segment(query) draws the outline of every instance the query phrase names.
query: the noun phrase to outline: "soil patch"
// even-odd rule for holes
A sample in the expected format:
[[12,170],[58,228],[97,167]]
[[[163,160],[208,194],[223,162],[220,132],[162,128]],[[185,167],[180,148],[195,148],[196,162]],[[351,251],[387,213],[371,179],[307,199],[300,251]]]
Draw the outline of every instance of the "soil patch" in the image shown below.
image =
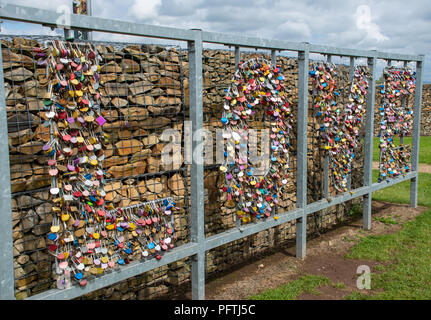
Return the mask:
[[345,254],[364,236],[377,235],[395,232],[401,229],[403,223],[413,219],[427,209],[423,207],[411,208],[407,205],[373,201],[373,218],[380,217],[390,217],[398,222],[398,224],[387,224],[373,219],[371,231],[363,231],[361,217],[307,241],[307,256],[304,260],[298,259],[294,256],[296,247],[283,248],[272,254],[251,262],[208,282],[206,286],[206,299],[223,299],[227,300],[246,299],[251,295],[257,294],[265,290],[278,287],[305,274],[321,275],[329,278],[333,284],[342,283],[342,288],[331,285],[319,288],[320,295],[303,294],[297,299],[341,299],[356,289],[356,282],[358,277],[357,270],[358,266],[365,265],[370,266],[371,272],[375,272],[375,268],[379,263],[373,261],[344,259]]

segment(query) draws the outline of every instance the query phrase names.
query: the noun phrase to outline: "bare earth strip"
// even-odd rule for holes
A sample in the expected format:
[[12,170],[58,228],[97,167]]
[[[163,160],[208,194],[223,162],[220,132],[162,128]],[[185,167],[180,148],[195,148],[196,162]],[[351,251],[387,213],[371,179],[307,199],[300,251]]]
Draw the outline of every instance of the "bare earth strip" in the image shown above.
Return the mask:
[[388,225],[373,219],[372,230],[365,232],[362,228],[362,221],[360,217],[353,221],[349,222],[307,242],[307,256],[303,261],[294,257],[295,247],[281,248],[275,253],[251,262],[208,282],[206,286],[206,299],[246,299],[250,296],[261,292],[267,289],[276,288],[305,274],[321,275],[329,278],[332,283],[344,283],[345,287],[341,289],[330,286],[326,286],[319,289],[320,295],[302,294],[298,299],[341,299],[356,289],[357,273],[357,267],[364,264],[369,266],[372,273],[377,263],[373,261],[353,260],[345,259],[344,256],[354,244],[358,242],[361,236],[378,235],[395,232],[401,228],[403,223],[413,219],[424,211],[423,207],[413,209],[406,205],[373,201],[373,217],[388,216],[396,216],[399,224]]

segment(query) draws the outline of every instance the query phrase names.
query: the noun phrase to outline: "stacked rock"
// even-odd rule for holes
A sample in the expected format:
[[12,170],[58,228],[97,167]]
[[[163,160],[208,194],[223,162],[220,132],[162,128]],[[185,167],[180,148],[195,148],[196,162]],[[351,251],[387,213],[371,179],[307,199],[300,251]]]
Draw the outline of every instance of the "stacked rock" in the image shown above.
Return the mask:
[[380,85],[379,92],[381,98],[379,109],[379,119],[380,131],[378,135],[380,142],[379,146],[380,150],[379,181],[386,180],[403,174],[410,171],[411,146],[402,144],[396,147],[394,139],[396,136],[403,137],[409,134],[411,131],[413,120],[413,109],[409,101],[409,97],[413,95],[415,91],[416,74],[409,68],[400,68],[390,67],[384,69],[384,84]]
[[335,65],[328,63],[316,63],[309,74],[313,79],[313,94],[314,112],[315,116],[319,121],[321,134],[325,142],[321,147],[325,152],[329,156],[334,187],[340,192],[347,192],[348,177],[351,173],[352,163],[355,156],[355,149],[359,146],[360,130],[363,118],[366,112],[366,98],[368,91],[368,81],[370,77],[368,66],[355,66],[353,80],[350,86],[350,90],[348,98],[348,102],[344,105],[338,102],[340,93],[337,89],[338,83],[337,71]]
[[[176,105],[173,112],[171,99],[181,95],[181,87],[168,84],[170,78],[180,79],[179,53],[160,47],[148,46],[135,48],[134,56],[127,52],[132,48],[117,49],[102,45],[90,48],[95,54],[99,52],[102,59],[97,61],[100,66],[95,73],[99,76],[98,87],[93,77],[84,74],[85,79],[81,80],[78,61],[57,54],[55,49],[50,50],[33,40],[14,38],[13,43],[4,41],[2,49],[4,61],[6,97],[11,151],[11,169],[13,201],[15,272],[18,298],[42,291],[53,285],[58,275],[51,275],[51,264],[58,259],[48,253],[63,258],[56,265],[68,259],[68,265],[79,271],[70,259],[61,241],[72,237],[63,233],[66,225],[76,241],[98,234],[103,241],[102,231],[88,229],[83,225],[74,226],[82,211],[76,211],[78,199],[87,200],[87,206],[94,210],[101,221],[109,219],[108,214],[115,215],[121,219],[121,212],[110,212],[113,207],[127,208],[131,205],[142,204],[152,204],[154,200],[175,196],[175,206],[169,210],[177,212],[178,199],[182,206],[186,188],[183,174],[179,172],[157,177],[135,178],[137,174],[158,172],[164,169],[160,159],[161,151],[166,143],[158,138],[163,126],[182,130],[182,123],[177,120],[181,105]],[[135,224],[137,233],[142,230],[140,246],[148,251],[148,258],[154,257],[172,246],[178,236],[182,243],[187,237],[185,210],[181,207],[182,216],[165,216],[165,209],[172,204],[164,206],[163,201],[156,204],[161,214],[152,214],[144,207],[125,210],[127,216],[134,214],[137,221],[142,218],[156,216],[158,221],[143,225]],[[152,90],[148,94],[158,91],[158,95],[166,95],[166,101],[155,103],[152,95],[148,106],[132,105],[132,94],[123,101],[117,97],[108,95],[106,87],[116,87],[108,84],[117,82],[126,84],[135,90]],[[136,84],[145,74],[135,63],[139,56],[145,68],[156,66],[152,83]],[[95,59],[87,59],[90,47],[81,45],[65,51],[81,50],[87,61],[81,66],[97,64]],[[50,82],[58,77],[66,77],[71,90],[54,86],[50,90]],[[124,243],[137,241],[132,229],[126,228],[124,235]],[[116,71],[105,66],[118,57],[124,61]],[[82,109],[85,115],[77,116],[69,105],[62,105],[66,100],[76,102],[78,113]],[[162,235],[153,248],[150,239],[153,227]],[[68,59],[66,66],[51,67],[50,53],[56,64],[61,64],[60,59]],[[135,259],[146,258],[143,249],[133,251]],[[79,105],[78,98],[84,104],[88,102],[100,107],[96,115],[96,109]],[[161,110],[168,110],[165,116],[145,121]],[[59,149],[64,159],[50,157],[54,149]],[[69,206],[51,201],[60,197],[69,202]],[[108,247],[92,238],[97,250]],[[83,190],[74,190],[75,184],[83,184],[90,194]],[[91,195],[92,191],[106,193],[104,197]],[[69,181],[74,176],[81,176],[84,181]],[[57,129],[50,132],[50,122],[56,123]],[[97,122],[97,118],[107,120],[103,127]],[[78,154],[87,163],[76,163]],[[96,179],[99,169],[103,172],[103,178]],[[87,136],[91,128],[97,138]],[[92,171],[92,179],[86,179],[87,171]],[[95,90],[100,94],[100,100],[95,101]],[[77,128],[82,132],[86,142],[81,142],[81,137]],[[153,64],[147,59],[155,59],[156,54],[159,60]],[[58,194],[49,199],[50,191],[55,193],[60,189]],[[54,233],[51,229],[61,235],[53,241]],[[150,160],[154,167],[146,166],[146,160]],[[105,175],[112,180],[104,185]],[[93,186],[85,185],[87,180],[93,181]],[[157,248],[160,243],[160,252],[150,252]],[[91,274],[90,270],[84,270],[82,275]],[[56,42],[57,47],[69,44]],[[86,149],[79,150],[78,145],[82,147],[87,143]],[[105,203],[99,208],[101,197]],[[69,91],[78,94],[72,98]],[[56,211],[65,208],[65,214]],[[57,101],[65,110],[60,111]],[[81,124],[82,118],[85,122],[85,129]],[[170,237],[171,241],[159,242]],[[143,116],[141,109],[148,112]],[[117,221],[119,225],[127,221]],[[93,109],[94,115],[88,114]]]
[[[223,136],[229,143],[224,153],[225,161],[220,169],[225,175],[226,183],[222,190],[227,193],[227,200],[235,202],[237,209],[237,216],[245,223],[258,219],[269,217],[274,210],[283,191],[283,187],[288,184],[290,133],[293,118],[290,105],[287,100],[283,82],[284,78],[279,67],[270,65],[266,60],[253,59],[240,64],[230,87],[226,92],[223,115],[220,122],[225,126]],[[263,157],[260,162],[260,166],[256,166],[257,154],[256,140],[253,147],[251,132],[251,123],[258,109],[263,109],[271,124],[271,131],[269,135],[270,145],[266,151],[264,146],[260,146]],[[253,138],[257,139],[257,135]]]
[[[102,128],[110,137],[106,146],[103,167],[107,180],[105,184],[105,203],[123,208],[172,196],[179,208],[174,217],[177,246],[188,241],[189,231],[188,213],[190,182],[190,175],[180,170],[181,162],[167,166],[162,163],[160,155],[165,143],[159,134],[166,128],[175,128],[182,134],[183,122],[188,109],[188,71],[187,54],[175,48],[135,44],[121,45],[109,43],[95,46],[102,58],[100,72],[101,114],[107,121]],[[51,181],[47,159],[41,147],[50,141],[49,127],[44,127],[44,100],[48,90],[48,82],[45,78],[46,68],[37,64],[35,47],[43,47],[41,41],[16,38],[2,41],[2,49],[5,80],[5,94],[8,119],[12,189],[14,256],[16,292],[17,298],[21,299],[57,286],[55,270],[51,266],[55,258],[47,253],[47,239],[53,219],[52,204],[48,198]],[[190,261],[181,261],[154,270],[90,294],[87,298],[120,299],[147,299],[171,292],[173,287],[190,278]],[[203,50],[205,127],[213,131],[223,127],[220,121],[220,107],[235,70],[235,59],[232,50]],[[295,225],[289,223],[209,251],[207,255],[207,273],[225,270],[235,264],[295,237]],[[218,192],[224,185],[224,174],[217,169],[205,169],[205,191],[208,196],[205,201],[205,228],[207,237],[235,227],[236,209],[228,206],[227,193]],[[311,137],[316,121],[309,110],[308,169],[308,195],[310,200],[320,194],[319,176],[321,165],[317,141]],[[295,115],[298,90],[297,60],[279,55],[277,61],[284,75],[285,90]],[[289,182],[277,207],[284,211],[295,207],[295,172],[290,171]],[[325,211],[320,227],[324,228],[336,223],[346,211],[343,206]],[[271,128],[270,122],[259,121],[262,107],[255,122],[257,128]],[[348,77],[348,67],[338,66],[343,79]],[[362,166],[360,155],[357,159],[357,176],[361,177]],[[245,61],[260,54],[242,53],[241,60]],[[291,153],[289,166],[294,170],[296,155]],[[125,238],[125,242],[133,239],[132,232],[127,232]],[[307,228],[311,231],[313,220],[309,219]],[[292,147],[296,151],[295,140],[291,140]],[[138,218],[138,209],[134,208],[133,212]],[[293,137],[297,130],[293,122]],[[310,179],[315,173],[317,180]],[[162,170],[173,170],[165,174]]]
[[[52,178],[50,192],[53,205],[52,210],[55,214],[48,238],[51,242],[48,249],[56,258],[56,269],[59,274],[70,270],[81,286],[88,284],[85,275],[96,275],[116,266],[126,264],[139,252],[146,258],[153,255],[160,260],[160,253],[173,247],[172,235],[174,231],[170,221],[166,221],[165,216],[171,216],[176,204],[171,199],[133,207],[115,208],[112,203],[105,204],[104,175],[101,164],[104,159],[107,135],[103,133],[102,127],[106,122],[100,111],[99,74],[101,57],[93,47],[55,41],[46,51],[40,50],[36,56],[39,66],[46,66],[51,98],[44,100],[47,121],[43,124],[50,127],[51,140],[43,146],[44,152],[50,157],[48,161],[49,173]],[[130,231],[133,237],[130,242],[124,234]]]

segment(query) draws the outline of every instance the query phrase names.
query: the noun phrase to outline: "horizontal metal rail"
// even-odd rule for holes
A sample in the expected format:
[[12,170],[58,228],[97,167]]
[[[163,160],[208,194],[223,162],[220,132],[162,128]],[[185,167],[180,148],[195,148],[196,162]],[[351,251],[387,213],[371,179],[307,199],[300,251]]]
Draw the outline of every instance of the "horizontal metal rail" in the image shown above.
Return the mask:
[[118,271],[113,271],[112,273],[101,276],[89,281],[85,287],[73,286],[67,289],[52,289],[42,293],[26,298],[29,300],[60,300],[76,298],[94,291],[100,289],[146,272],[188,257],[197,253],[198,249],[198,243],[188,243],[173,249],[164,254],[161,260],[153,259],[144,262],[134,261],[128,265],[120,267]]
[[318,211],[326,209],[332,206],[346,202],[365,195],[371,192],[374,192],[391,186],[402,182],[410,180],[418,176],[418,172],[409,172],[404,176],[393,178],[388,182],[375,183],[370,186],[364,186],[339,195],[320,200],[307,205],[306,210],[307,215],[311,214]]
[[[145,37],[185,41],[193,41],[195,38],[194,30],[183,29],[135,23],[118,20],[101,18],[90,16],[70,14],[70,25],[65,25],[65,18],[64,13],[58,13],[53,11],[29,7],[10,4],[5,4],[0,6],[0,19],[4,19],[24,22],[60,28],[75,29],[86,31],[94,31]],[[328,54],[338,56],[363,57],[375,57],[381,59],[387,59],[401,61],[423,61],[423,56],[419,55],[411,55],[354,49],[340,48],[328,46],[292,42],[281,40],[267,39],[230,34],[202,31],[202,42],[213,43],[243,47],[266,49],[271,50],[303,51],[308,44],[310,53]]]
[[205,250],[210,250],[228,243],[257,233],[286,223],[290,221],[295,220],[301,217],[303,213],[303,209],[294,209],[294,210],[282,213],[276,215],[277,218],[272,217],[264,221],[254,223],[243,226],[237,229],[232,229],[222,233],[206,238],[205,243]]
[[412,55],[393,53],[383,52],[372,50],[350,49],[319,45],[310,45],[310,53],[316,53],[336,56],[351,57],[374,58],[387,60],[387,59],[399,61],[423,61],[423,55]]
[[306,45],[303,43],[287,42],[289,41],[267,39],[251,37],[237,35],[235,34],[227,34],[211,32],[202,32],[202,38],[203,42],[220,44],[227,45],[233,45],[242,47],[255,48],[274,50],[304,51]]
[[68,22],[64,13],[59,13],[52,11],[9,4],[5,4],[0,9],[0,18],[5,19],[30,23],[39,24],[60,28],[71,29],[76,29],[84,31],[94,31],[111,33],[138,36],[142,36],[185,41],[194,40],[194,32],[190,30],[181,29],[143,24],[134,23],[117,20],[100,18],[92,16],[69,14],[67,18],[70,18],[70,25],[64,24]]
[[[94,279],[84,288],[73,286],[71,288],[62,290],[58,289],[52,289],[40,294],[35,295],[28,298],[30,300],[42,300],[46,299],[53,300],[72,299],[138,275],[151,270],[165,265],[197,254],[198,250],[198,246],[202,247],[198,242],[193,243],[188,243],[176,248],[169,252],[165,253],[161,260],[154,259],[143,262],[138,261],[132,262],[128,265],[120,268],[118,272],[114,272]],[[295,209],[290,211],[277,214],[276,218],[271,218],[264,221],[253,223],[242,227],[238,229],[232,229],[222,233],[206,238],[204,242],[204,250],[207,251],[222,246],[226,244],[271,228],[279,226],[302,217],[303,213],[303,209]],[[370,192],[374,192],[399,183],[410,180],[417,177],[417,172],[410,172],[404,176],[391,179],[389,182],[376,183],[369,187],[363,187],[356,189],[351,192],[332,197],[315,202],[306,206],[305,211],[307,215],[333,206],[362,196]]]
[[[70,14],[70,25],[65,25],[64,14],[46,10],[8,4],[0,6],[0,19],[19,21],[47,26],[87,31],[94,31],[173,40],[187,41],[191,64],[190,79],[190,111],[193,122],[193,130],[202,129],[202,43],[216,43],[230,46],[241,47],[271,50],[273,61],[275,56],[275,50],[297,51],[300,64],[298,85],[303,107],[298,111],[298,117],[301,121],[302,132],[297,133],[306,142],[307,118],[307,101],[308,65],[309,53],[318,53],[326,55],[345,56],[353,58],[366,57],[369,61],[379,59],[405,61],[416,61],[421,76],[423,56],[339,48],[334,47],[234,35],[164,27],[113,20],[74,14]],[[302,239],[297,245],[297,257],[305,257],[306,233],[306,217],[313,213],[357,198],[370,196],[372,192],[409,180],[416,184],[411,193],[412,201],[417,198],[417,166],[413,166],[412,171],[400,177],[394,178],[388,182],[372,183],[368,181],[364,186],[351,191],[307,204],[307,183],[306,174],[297,176],[302,179],[298,189],[299,206],[295,209],[258,222],[242,226],[205,238],[204,231],[203,186],[203,164],[193,163],[191,173],[192,194],[191,209],[191,235],[190,242],[166,252],[161,260],[135,261],[115,272],[98,277],[90,281],[85,288],[74,286],[65,290],[54,289],[32,296],[27,299],[72,299],[111,285],[151,270],[188,257],[192,260],[191,280],[192,284],[192,295],[194,299],[204,299],[205,273],[205,252],[231,242],[292,221],[296,221],[297,234]],[[0,250],[1,289],[0,298],[5,299],[12,297],[14,292],[11,248],[12,244],[10,217],[5,216],[2,227],[9,232],[0,232],[1,245]],[[307,166],[306,143],[303,143],[298,167],[306,173]],[[417,161],[419,149],[418,140],[420,122],[415,118],[414,155]],[[0,200],[0,208],[4,208],[5,213],[10,213],[10,195]],[[4,88],[0,88],[0,111],[5,115]],[[416,90],[415,115],[420,109],[420,90]],[[0,170],[8,181],[9,166],[2,165]],[[3,135],[0,144],[3,151],[7,150],[7,138]],[[370,120],[367,141],[372,143],[372,120]],[[7,128],[6,115],[2,119],[1,127]],[[422,87],[422,77],[418,76],[417,86]],[[370,109],[374,110],[374,101]],[[194,141],[195,146],[200,141]]]

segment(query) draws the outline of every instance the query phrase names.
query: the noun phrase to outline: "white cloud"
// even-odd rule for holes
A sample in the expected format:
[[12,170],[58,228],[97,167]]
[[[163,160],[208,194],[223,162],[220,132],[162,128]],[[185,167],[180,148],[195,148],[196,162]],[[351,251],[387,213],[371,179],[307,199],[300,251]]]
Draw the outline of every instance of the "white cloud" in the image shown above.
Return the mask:
[[304,22],[290,21],[286,21],[279,26],[278,30],[282,34],[286,35],[290,35],[291,38],[297,38],[294,40],[301,41],[306,41],[310,40],[311,36],[311,29],[308,24]]
[[357,7],[355,16],[356,20],[356,25],[359,30],[364,30],[366,33],[366,38],[363,39],[364,42],[369,39],[374,40],[378,42],[389,40],[389,38],[384,35],[380,31],[380,27],[376,23],[372,22],[371,11],[370,7],[367,5],[361,5]]
[[161,4],[162,0],[134,0],[134,2],[130,8],[129,13],[130,13],[132,17],[136,18],[138,20],[154,20],[157,18],[159,9],[160,9]]
[[65,5],[70,7],[71,9],[72,7],[72,1],[70,0],[46,0],[42,1],[26,0],[2,0],[3,5],[4,4],[11,4],[25,6],[34,7],[36,8],[49,10],[56,11],[58,7]]
[[[292,41],[307,41],[311,43],[357,49],[377,49],[383,51],[411,54],[431,54],[431,37],[428,32],[431,28],[431,7],[428,0],[411,0],[406,4],[405,0],[379,1],[363,0],[359,2],[352,0],[301,1],[287,0],[237,0],[233,1],[219,0],[93,0],[93,16],[161,25],[186,29],[199,28],[208,31],[237,34]],[[53,10],[64,4],[71,5],[72,0],[7,0],[5,2]],[[19,29],[23,25],[6,22],[2,26],[12,33],[29,33],[30,29],[38,33],[42,33],[32,28]],[[104,34],[97,37],[102,40],[130,40],[126,37]],[[425,65],[425,79],[431,82],[431,65],[427,59]],[[369,7],[369,11],[358,20],[358,9],[361,5]],[[139,38],[130,38],[132,42]]]

